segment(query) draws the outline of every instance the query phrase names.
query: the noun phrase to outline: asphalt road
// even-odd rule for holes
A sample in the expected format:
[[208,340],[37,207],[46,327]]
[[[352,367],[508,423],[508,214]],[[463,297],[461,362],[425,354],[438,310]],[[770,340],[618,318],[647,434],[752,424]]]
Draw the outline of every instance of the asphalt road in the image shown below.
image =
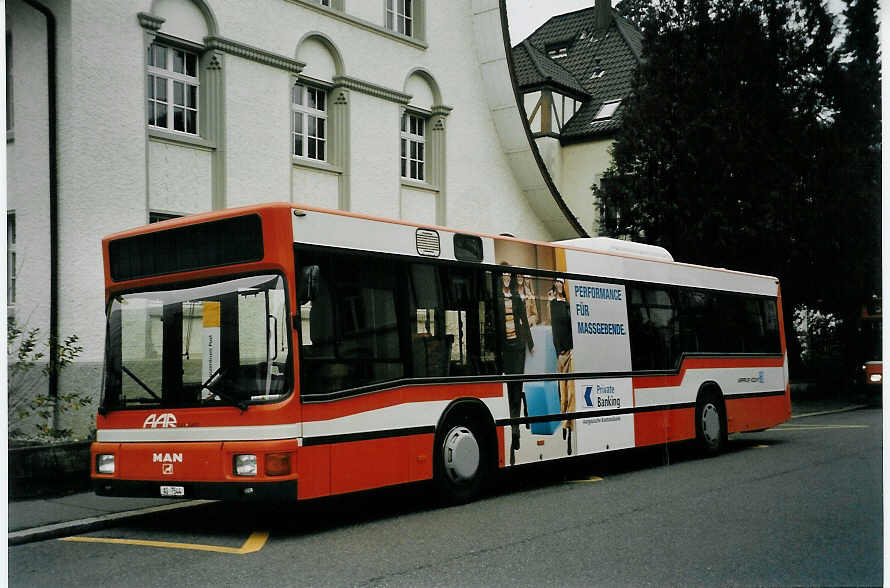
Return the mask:
[[528,467],[502,476],[497,492],[470,505],[442,509],[430,501],[428,487],[421,485],[292,505],[228,505],[216,503],[79,537],[75,541],[51,540],[9,548],[9,583],[13,586],[160,586],[427,585],[457,586],[596,585],[879,585],[883,582],[881,410],[869,409],[795,420],[777,429],[735,437],[726,453],[710,459],[699,458],[687,445],[638,450],[551,466]]

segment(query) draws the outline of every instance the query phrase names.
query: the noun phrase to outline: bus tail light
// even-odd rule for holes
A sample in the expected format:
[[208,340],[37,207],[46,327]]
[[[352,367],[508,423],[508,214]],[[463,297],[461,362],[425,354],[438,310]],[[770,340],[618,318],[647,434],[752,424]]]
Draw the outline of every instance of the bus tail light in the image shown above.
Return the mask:
[[283,476],[291,474],[291,461],[289,453],[273,453],[265,455],[265,474],[268,476]]
[[115,470],[115,456],[112,454],[96,454],[96,471],[100,474],[114,474]]
[[239,454],[234,456],[234,462],[233,466],[234,474],[238,476],[257,476],[257,457],[253,454]]

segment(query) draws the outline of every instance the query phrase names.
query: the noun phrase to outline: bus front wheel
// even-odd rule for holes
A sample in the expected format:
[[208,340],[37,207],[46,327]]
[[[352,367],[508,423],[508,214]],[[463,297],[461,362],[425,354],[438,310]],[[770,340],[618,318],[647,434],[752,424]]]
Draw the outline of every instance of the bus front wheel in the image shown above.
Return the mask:
[[469,415],[460,415],[448,420],[442,429],[444,433],[437,438],[436,457],[436,472],[435,476],[441,498],[448,503],[458,504],[467,502],[475,498],[485,489],[491,474],[491,458],[488,440],[483,433],[483,427]]

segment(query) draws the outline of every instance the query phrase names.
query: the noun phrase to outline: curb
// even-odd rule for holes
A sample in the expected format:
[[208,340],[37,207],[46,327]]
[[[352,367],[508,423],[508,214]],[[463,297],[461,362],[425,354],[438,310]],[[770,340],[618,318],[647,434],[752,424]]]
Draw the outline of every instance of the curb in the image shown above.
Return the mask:
[[184,502],[145,508],[137,510],[121,512],[54,524],[11,532],[8,535],[8,546],[17,545],[89,532],[102,529],[124,521],[132,520],[170,511],[193,507],[214,502],[213,500],[193,500]]

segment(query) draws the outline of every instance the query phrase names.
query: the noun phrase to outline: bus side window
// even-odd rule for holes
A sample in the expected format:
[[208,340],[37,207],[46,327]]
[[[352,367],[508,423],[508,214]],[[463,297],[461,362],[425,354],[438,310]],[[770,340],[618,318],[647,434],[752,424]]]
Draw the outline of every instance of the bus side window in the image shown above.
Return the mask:
[[776,300],[764,300],[761,301],[766,333],[763,351],[769,353],[781,353],[780,333],[779,326],[777,304]]
[[478,277],[475,271],[451,269],[446,271],[446,297],[445,326],[447,335],[452,342],[449,359],[449,371],[451,375],[476,375],[480,369],[480,336],[478,315],[479,307],[477,303],[479,295]]
[[671,369],[680,358],[679,331],[675,315],[675,308],[671,291],[667,288],[630,286],[629,325],[631,344],[632,365],[634,370],[657,369]]
[[445,330],[445,316],[439,272],[434,266],[423,264],[410,264],[409,269],[409,288],[408,299],[412,314],[409,318],[414,326],[410,330],[410,341],[412,368],[414,377],[438,377],[448,375],[448,361],[451,343]]

